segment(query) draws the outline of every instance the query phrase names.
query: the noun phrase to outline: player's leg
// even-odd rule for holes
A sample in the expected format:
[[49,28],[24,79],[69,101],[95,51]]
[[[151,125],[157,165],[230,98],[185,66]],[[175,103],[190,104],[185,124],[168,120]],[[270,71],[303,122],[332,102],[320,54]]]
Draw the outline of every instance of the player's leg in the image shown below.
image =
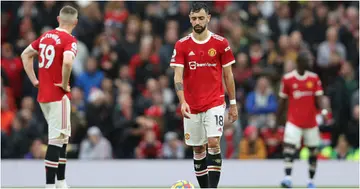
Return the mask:
[[212,188],[217,188],[220,179],[222,162],[221,152],[220,145],[220,138],[222,135],[223,131],[224,121],[225,105],[222,105],[208,110],[205,114],[204,121],[204,123],[208,139],[208,154],[209,154],[207,159],[208,161],[209,183],[209,187]]
[[59,154],[62,143],[58,141],[56,135],[55,137],[49,134],[52,132],[51,125],[53,121],[51,120],[50,111],[52,104],[53,103],[40,103],[40,106],[44,116],[47,121],[49,130],[48,147],[46,152],[45,159],[44,164],[45,162],[46,183],[46,188],[55,188],[55,179],[58,166],[58,162]]
[[316,172],[317,164],[318,147],[320,143],[320,135],[318,126],[313,128],[304,130],[304,144],[308,147],[310,151],[310,155],[308,160],[309,166],[309,177],[308,188],[315,188],[315,186],[313,180]]
[[293,165],[294,157],[298,148],[300,144],[302,135],[302,131],[300,128],[289,122],[287,122],[285,127],[284,140],[284,146],[283,151],[284,161],[285,177],[281,184],[283,188],[284,187],[287,188],[291,188],[292,186],[291,177]]
[[[68,135],[64,135],[64,143],[60,151],[59,162],[57,173],[57,180],[56,187],[59,188],[66,188],[68,187],[66,182],[65,179],[65,171],[67,158],[66,153],[67,155],[66,150],[69,139],[69,137]],[[71,127],[70,119],[71,109],[70,101],[67,96],[64,96],[63,100],[62,101],[62,116],[63,120],[62,121],[67,125],[62,127],[64,127],[63,130],[65,130],[65,133],[69,134]]]
[[203,188],[209,188],[208,181],[209,183],[206,156],[206,137],[205,130],[202,124],[201,114],[191,114],[190,119],[184,118],[184,124],[185,142],[188,146],[192,146],[193,147],[194,159],[194,167],[196,176],[200,187]]

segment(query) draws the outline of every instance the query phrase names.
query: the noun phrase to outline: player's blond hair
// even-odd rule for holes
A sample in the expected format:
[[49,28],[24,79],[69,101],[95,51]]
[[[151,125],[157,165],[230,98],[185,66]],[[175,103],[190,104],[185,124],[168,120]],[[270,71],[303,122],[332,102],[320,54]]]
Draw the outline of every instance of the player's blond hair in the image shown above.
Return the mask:
[[60,11],[59,16],[62,22],[64,22],[66,24],[71,24],[77,20],[78,15],[78,11],[74,7],[67,5],[68,6],[64,6]]

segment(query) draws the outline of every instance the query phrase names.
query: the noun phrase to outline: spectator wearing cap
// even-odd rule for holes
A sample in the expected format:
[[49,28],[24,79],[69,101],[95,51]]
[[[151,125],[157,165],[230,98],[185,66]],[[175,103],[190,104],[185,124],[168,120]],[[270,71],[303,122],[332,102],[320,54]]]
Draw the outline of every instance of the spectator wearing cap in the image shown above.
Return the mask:
[[95,160],[95,159],[99,160],[104,159],[112,159],[112,148],[110,142],[104,137],[103,137],[101,132],[99,128],[95,126],[93,126],[88,129],[87,134],[87,138],[81,142],[80,148],[79,159]]

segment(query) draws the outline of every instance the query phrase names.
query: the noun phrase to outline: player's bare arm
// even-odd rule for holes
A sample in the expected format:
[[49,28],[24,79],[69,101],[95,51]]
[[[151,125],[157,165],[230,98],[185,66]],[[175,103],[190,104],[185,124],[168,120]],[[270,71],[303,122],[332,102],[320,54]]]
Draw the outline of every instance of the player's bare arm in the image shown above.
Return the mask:
[[25,71],[30,80],[35,87],[38,87],[39,83],[38,79],[36,77],[35,72],[33,66],[33,57],[37,55],[37,51],[32,48],[30,44],[26,49],[22,52],[21,57]]
[[69,92],[70,90],[69,82],[72,68],[72,65],[74,60],[74,56],[70,53],[64,53],[63,63],[62,70],[62,83],[60,84],[55,84],[55,85],[60,87],[64,89],[64,90]]
[[174,75],[174,80],[176,92],[179,99],[181,105],[181,109],[182,115],[186,118],[190,118],[188,114],[190,113],[190,108],[188,104],[186,103],[184,95],[183,82],[183,74],[184,68],[182,67],[174,67],[175,74]]
[[225,83],[228,94],[230,101],[229,115],[228,116],[230,122],[232,122],[236,121],[238,117],[238,113],[237,109],[235,93],[235,84],[231,66],[227,66],[223,68],[224,78]]
[[276,126],[279,126],[281,124],[280,121],[281,118],[284,112],[287,105],[287,98],[285,97],[281,97],[281,95],[278,101],[278,108],[276,114]]

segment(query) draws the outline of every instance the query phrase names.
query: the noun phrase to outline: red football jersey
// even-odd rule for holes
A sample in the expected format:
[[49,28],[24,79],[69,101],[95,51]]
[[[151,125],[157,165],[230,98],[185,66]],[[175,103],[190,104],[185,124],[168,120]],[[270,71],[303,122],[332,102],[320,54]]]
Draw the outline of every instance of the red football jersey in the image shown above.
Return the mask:
[[220,105],[224,103],[224,90],[222,80],[222,75],[223,67],[230,66],[236,62],[228,42],[225,38],[210,32],[208,38],[203,41],[198,41],[193,37],[192,33],[178,41],[175,45],[171,61],[170,66],[177,66],[184,67],[184,72],[183,79],[185,100],[189,105],[192,113],[194,114],[207,111],[209,109]]
[[291,72],[284,75],[282,79],[280,89],[279,96],[283,98],[288,98],[288,107],[287,120],[297,126],[301,128],[311,128],[317,126],[316,115],[317,115],[316,100],[316,96],[323,95],[323,91],[322,87],[321,82],[317,74],[307,71],[301,77],[296,70]]
[[66,92],[53,84],[62,82],[62,76],[63,54],[66,53],[71,53],[75,58],[77,51],[77,41],[74,36],[73,36],[62,29],[58,28],[57,29],[49,31],[40,36],[38,39],[31,43],[31,47],[38,52],[39,70],[38,74],[39,82],[39,87],[37,100],[42,103],[49,102],[60,101],[65,94],[70,98],[70,93]]

